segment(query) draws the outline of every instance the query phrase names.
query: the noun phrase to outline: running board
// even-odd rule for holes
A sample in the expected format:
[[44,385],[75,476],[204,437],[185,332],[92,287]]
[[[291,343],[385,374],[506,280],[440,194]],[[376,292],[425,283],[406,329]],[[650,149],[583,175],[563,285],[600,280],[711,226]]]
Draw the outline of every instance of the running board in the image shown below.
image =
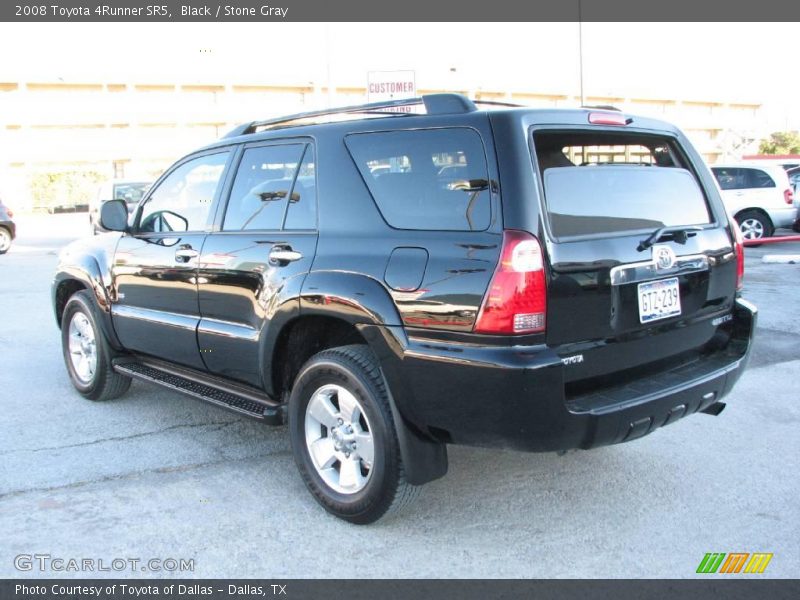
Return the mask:
[[113,367],[116,372],[144,381],[156,384],[247,416],[271,425],[281,425],[284,421],[284,407],[259,390],[227,381],[199,371],[148,359],[132,359],[127,357],[114,360]]

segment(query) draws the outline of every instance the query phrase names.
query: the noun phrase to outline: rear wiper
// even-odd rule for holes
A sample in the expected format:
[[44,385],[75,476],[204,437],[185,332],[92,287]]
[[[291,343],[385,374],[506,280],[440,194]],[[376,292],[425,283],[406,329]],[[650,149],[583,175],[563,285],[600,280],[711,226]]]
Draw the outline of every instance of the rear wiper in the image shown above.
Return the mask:
[[670,227],[663,227],[658,229],[645,239],[641,241],[637,247],[637,251],[641,252],[652,246],[663,237],[669,234],[672,235],[673,240],[679,244],[685,244],[689,236],[694,234],[694,232],[702,230],[702,226],[674,226]]

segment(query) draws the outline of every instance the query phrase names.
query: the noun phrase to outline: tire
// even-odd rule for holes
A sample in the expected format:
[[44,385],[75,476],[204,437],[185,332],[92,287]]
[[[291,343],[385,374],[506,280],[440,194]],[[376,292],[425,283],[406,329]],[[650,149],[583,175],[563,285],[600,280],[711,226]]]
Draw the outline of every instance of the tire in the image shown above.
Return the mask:
[[353,524],[367,524],[375,522],[387,513],[399,510],[416,498],[420,488],[409,484],[406,479],[394,422],[385,383],[376,359],[367,346],[349,345],[322,351],[311,358],[301,369],[294,383],[288,406],[290,438],[294,458],[302,478],[312,495],[330,513]]
[[9,230],[4,227],[0,227],[0,255],[4,254],[10,249],[12,241],[11,235]]
[[736,215],[736,219],[745,240],[759,239],[765,237],[771,237],[774,231],[774,228],[769,218],[761,212],[753,210],[746,210]]
[[86,291],[79,291],[68,300],[63,314],[61,332],[63,357],[72,383],[79,393],[88,399],[95,401],[104,401],[119,397],[127,391],[131,384],[131,379],[114,371],[111,362],[116,354],[110,346],[97,322],[90,294]]

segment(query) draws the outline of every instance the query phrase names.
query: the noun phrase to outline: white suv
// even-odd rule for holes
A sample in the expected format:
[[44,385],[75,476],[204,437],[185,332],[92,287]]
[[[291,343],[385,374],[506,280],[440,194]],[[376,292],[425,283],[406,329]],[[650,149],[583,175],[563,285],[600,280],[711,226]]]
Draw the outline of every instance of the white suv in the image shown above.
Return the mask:
[[745,239],[754,239],[771,236],[776,228],[791,228],[797,218],[798,208],[793,204],[794,195],[786,172],[782,166],[745,163],[725,165],[714,164],[711,169],[718,182],[722,192],[722,198],[727,210],[738,222]]

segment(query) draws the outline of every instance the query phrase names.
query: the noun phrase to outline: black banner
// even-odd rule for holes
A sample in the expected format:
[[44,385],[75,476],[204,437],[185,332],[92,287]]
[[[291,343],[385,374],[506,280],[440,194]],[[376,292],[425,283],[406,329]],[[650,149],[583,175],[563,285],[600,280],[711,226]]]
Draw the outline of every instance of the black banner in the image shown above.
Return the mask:
[[605,598],[633,598],[644,600],[668,598],[672,600],[691,599],[750,600],[756,598],[768,598],[772,600],[795,599],[800,593],[800,580],[755,580],[711,578],[699,580],[407,580],[101,580],[0,580],[0,597],[4,600],[141,600],[156,598],[174,600],[223,600],[288,599],[361,600],[428,599],[478,600],[527,598],[539,600],[591,600]]
[[783,0],[762,0],[758,2],[734,0],[499,0],[468,2],[461,0],[406,0],[391,2],[378,2],[374,0],[255,0],[205,1],[197,0],[11,0],[0,3],[0,21],[35,22],[95,21],[102,22],[325,22],[380,21],[425,22],[584,21],[588,22],[685,21],[715,22],[722,21],[758,21],[763,22],[800,20],[800,3]]

